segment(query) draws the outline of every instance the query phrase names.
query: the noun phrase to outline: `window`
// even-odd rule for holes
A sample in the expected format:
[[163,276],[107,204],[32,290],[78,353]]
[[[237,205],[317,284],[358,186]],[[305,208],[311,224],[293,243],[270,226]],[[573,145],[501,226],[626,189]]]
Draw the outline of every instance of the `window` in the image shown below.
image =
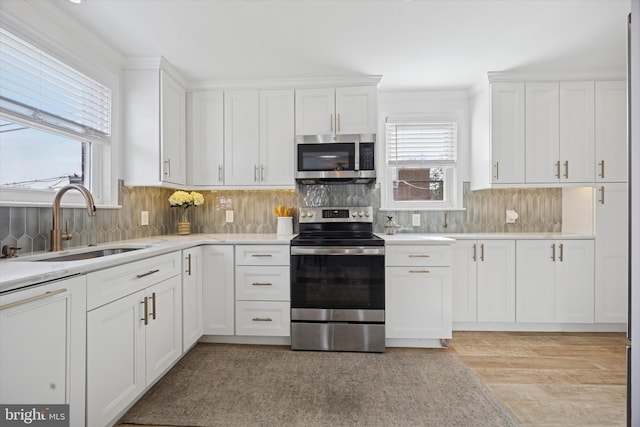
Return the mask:
[[383,208],[394,209],[443,209],[455,207],[456,181],[457,174],[456,165],[457,155],[458,125],[457,118],[415,117],[388,117],[385,126],[385,184],[383,192]]
[[[0,188],[3,196],[28,191],[31,195],[45,192],[49,194],[68,183],[80,183],[90,188],[95,195],[102,194],[101,188],[92,188],[92,157],[100,158],[101,146],[109,147],[111,135],[111,90],[33,45],[0,27]],[[18,197],[10,200],[31,200]],[[45,200],[36,196],[33,200]]]

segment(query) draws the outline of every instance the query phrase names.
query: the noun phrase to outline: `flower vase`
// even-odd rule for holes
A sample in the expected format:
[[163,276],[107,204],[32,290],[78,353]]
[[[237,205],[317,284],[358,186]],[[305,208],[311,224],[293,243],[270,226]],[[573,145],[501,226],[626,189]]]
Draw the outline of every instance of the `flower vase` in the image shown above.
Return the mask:
[[191,232],[191,226],[188,215],[187,216],[187,211],[188,210],[184,209],[180,213],[180,218],[178,223],[177,232],[178,235],[189,235]]

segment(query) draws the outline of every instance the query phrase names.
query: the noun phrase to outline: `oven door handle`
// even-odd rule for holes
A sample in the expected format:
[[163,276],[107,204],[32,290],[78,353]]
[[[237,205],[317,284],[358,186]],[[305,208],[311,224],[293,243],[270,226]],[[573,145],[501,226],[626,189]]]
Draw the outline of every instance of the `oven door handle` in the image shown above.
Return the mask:
[[291,255],[366,255],[384,255],[384,247],[378,246],[374,247],[368,246],[291,246]]

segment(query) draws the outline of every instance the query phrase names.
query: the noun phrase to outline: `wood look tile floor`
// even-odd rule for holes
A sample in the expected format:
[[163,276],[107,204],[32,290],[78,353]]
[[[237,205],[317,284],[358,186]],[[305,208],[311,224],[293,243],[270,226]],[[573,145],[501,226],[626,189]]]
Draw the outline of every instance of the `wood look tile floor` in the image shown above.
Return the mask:
[[624,333],[537,333],[515,332],[454,332],[449,351],[455,351],[492,391],[496,397],[512,415],[519,425],[524,427],[557,426],[626,426],[626,346],[628,342]]

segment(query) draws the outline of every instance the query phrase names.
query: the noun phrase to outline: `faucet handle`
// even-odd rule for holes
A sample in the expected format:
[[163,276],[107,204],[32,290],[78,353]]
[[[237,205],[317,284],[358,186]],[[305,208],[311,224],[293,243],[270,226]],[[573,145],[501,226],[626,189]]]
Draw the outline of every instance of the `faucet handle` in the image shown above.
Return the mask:
[[12,258],[17,257],[17,251],[21,249],[20,247],[17,247],[13,245],[6,245],[2,246],[2,258]]
[[65,232],[61,234],[61,240],[71,240],[72,238],[72,233],[70,233],[69,228],[69,221],[66,221],[65,228]]

